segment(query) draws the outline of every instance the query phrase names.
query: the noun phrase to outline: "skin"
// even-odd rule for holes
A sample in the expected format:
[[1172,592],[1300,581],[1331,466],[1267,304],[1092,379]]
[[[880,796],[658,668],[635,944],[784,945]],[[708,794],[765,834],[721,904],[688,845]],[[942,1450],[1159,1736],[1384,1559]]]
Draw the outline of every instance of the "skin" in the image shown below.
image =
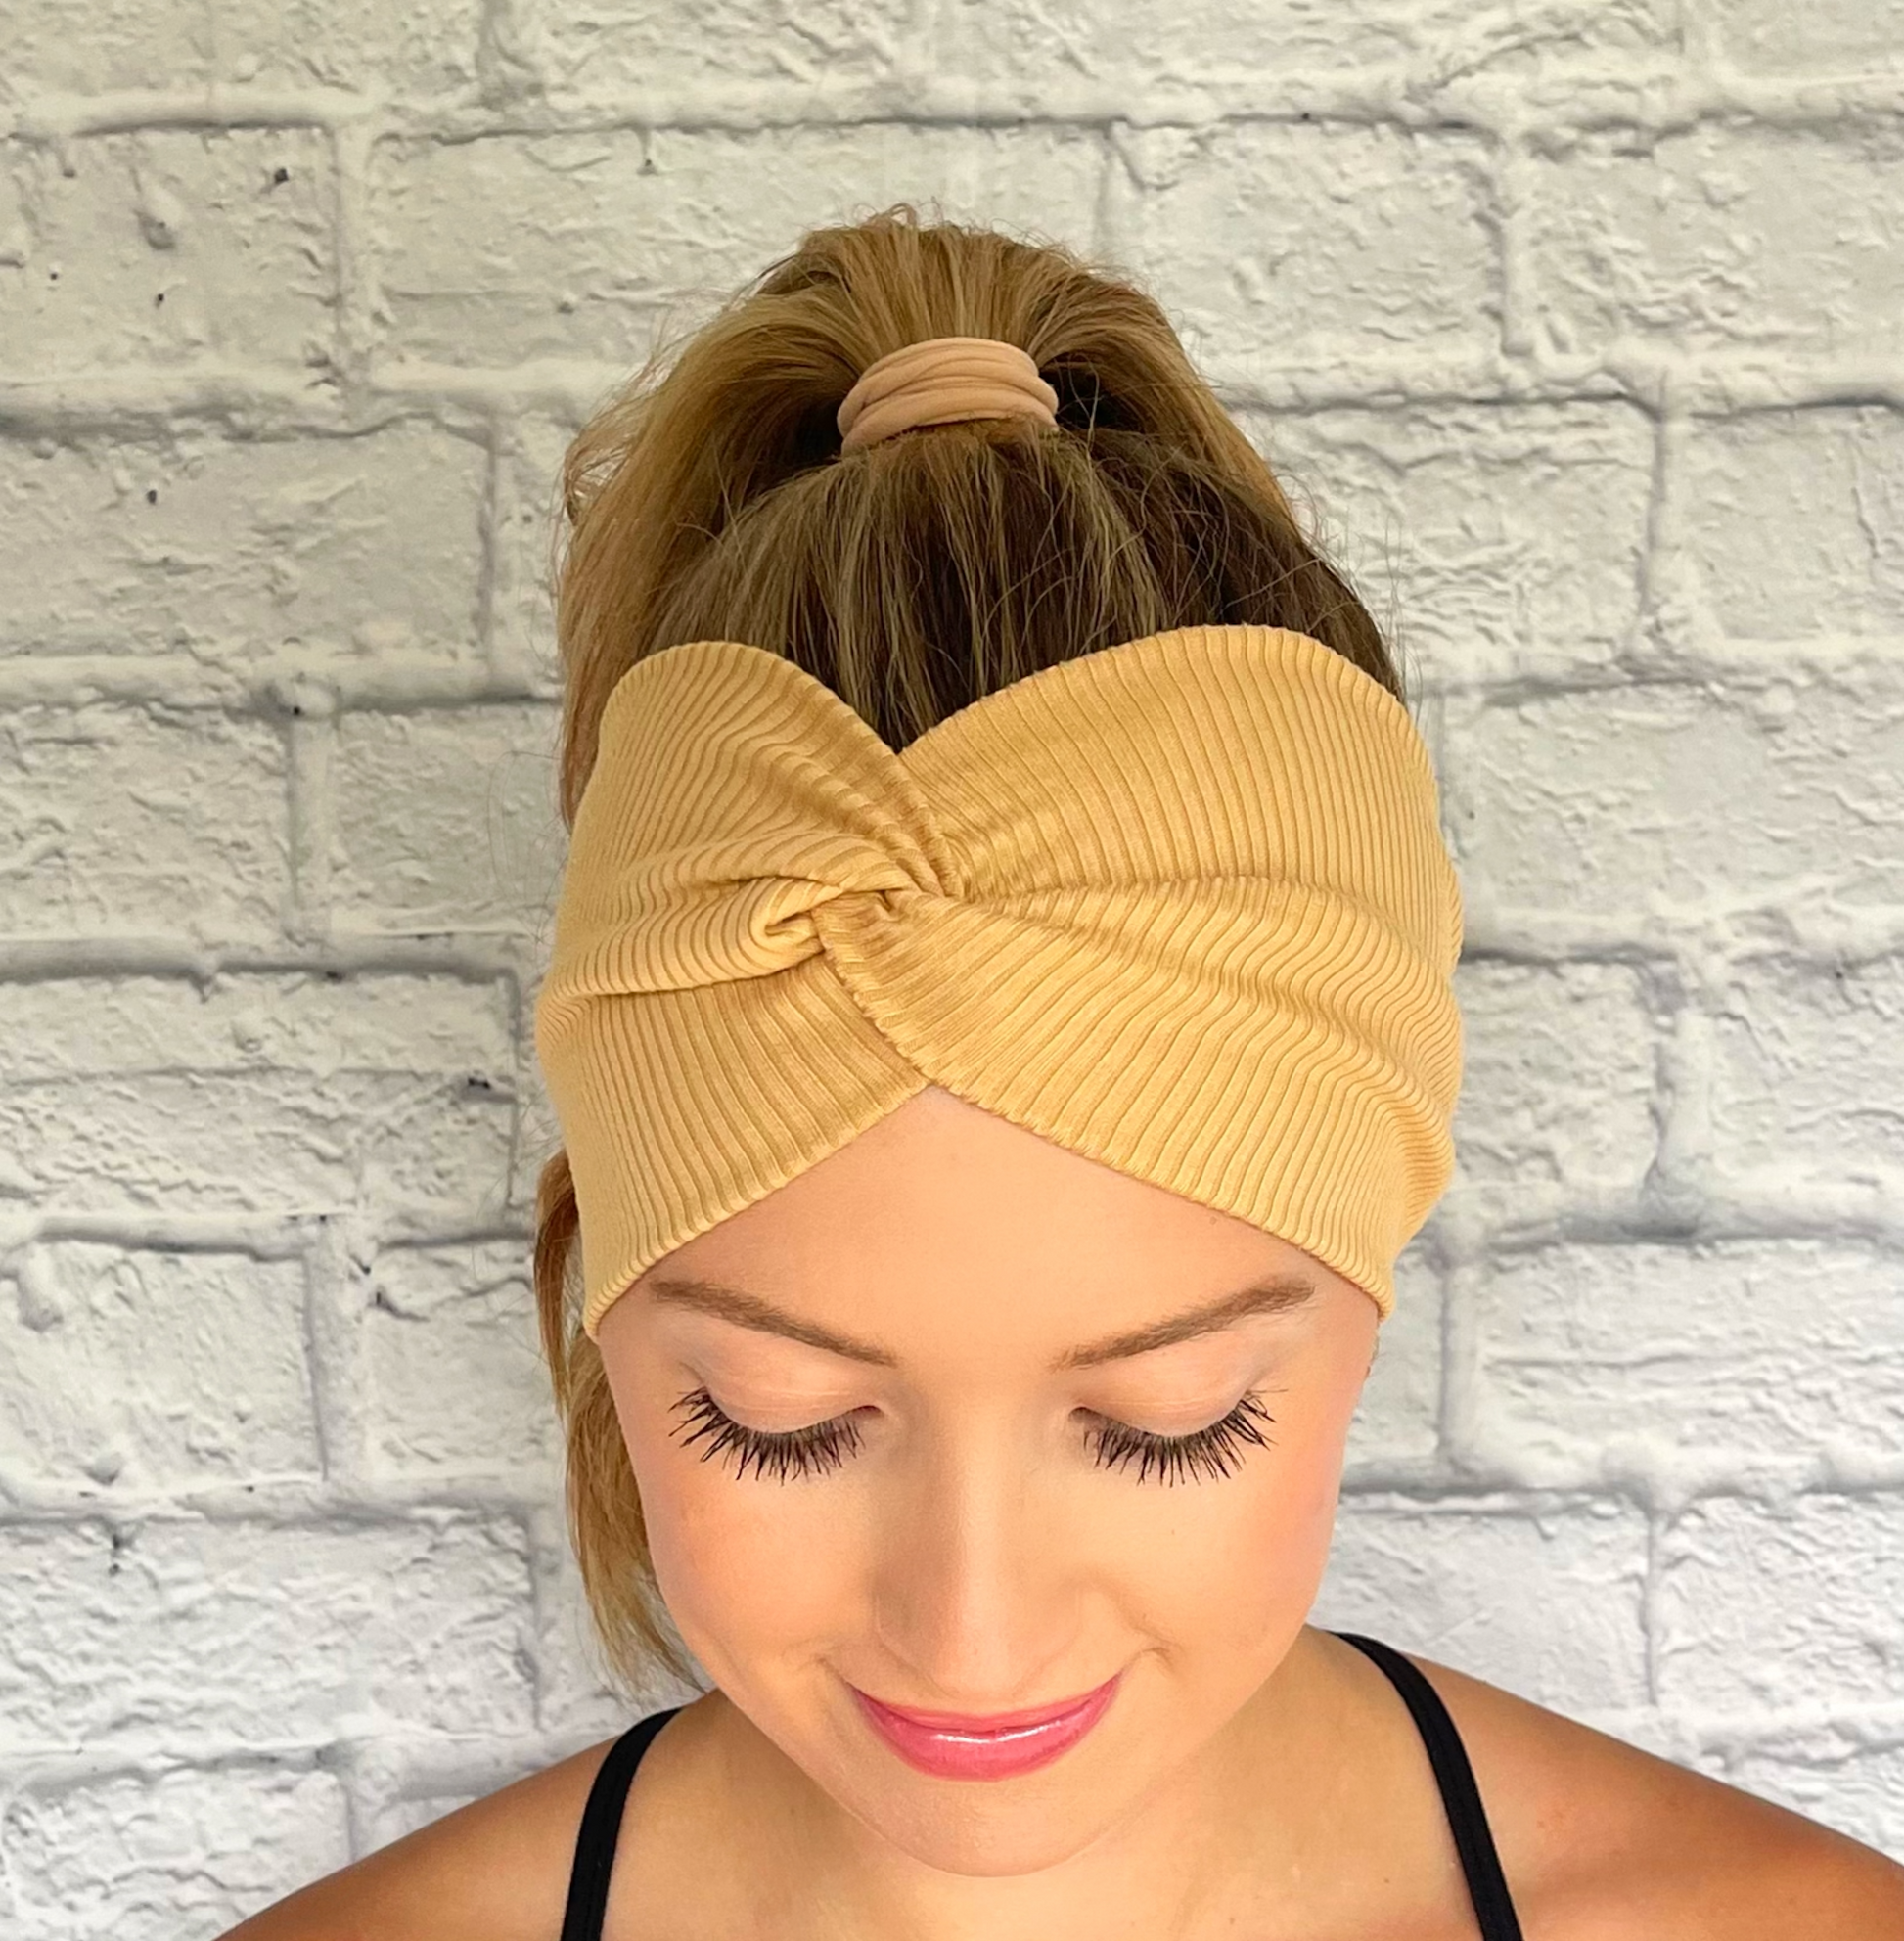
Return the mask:
[[[1377,1311],[1367,1295],[1284,1240],[1072,1154],[933,1087],[790,1184],[658,1261],[606,1316],[599,1336],[671,1615],[716,1687],[659,1733],[630,1788],[612,1880],[606,1941],[1473,1941],[1475,1923],[1421,1738],[1388,1682],[1354,1649],[1305,1623],[1328,1555],[1347,1426],[1376,1349]],[[1866,1941],[1904,1930],[1904,1870],[1842,1834],[1419,1657],[1466,1741],[1528,1941]],[[555,1941],[584,1799],[610,1740],[454,1812],[252,1917],[228,1941]],[[986,1713],[1078,1695],[1115,1673],[1123,1684],[1095,1732],[1047,1769],[1008,1781],[952,1782],[917,1774],[860,1718],[845,1681],[895,1704]],[[851,1415],[860,1442],[838,1467],[785,1482],[705,1454],[678,1404],[703,1386],[738,1421],[776,1432]],[[1252,1390],[1273,1419],[1225,1474],[1160,1478],[1098,1463],[1089,1430],[1104,1419],[1173,1436],[1206,1426]],[[1064,1353],[1293,1272],[1313,1285],[1308,1299],[1140,1356],[1054,1373]],[[666,1285],[713,1281],[891,1354],[876,1367],[666,1299]]]
[[[1298,1868],[1315,1761],[1282,1765],[1265,1798],[1252,1742],[1299,1734],[1323,1695],[1303,1629],[1330,1549],[1345,1434],[1373,1355],[1379,1314],[1367,1294],[1280,1238],[1078,1156],[932,1087],[805,1174],[657,1263],[607,1315],[598,1337],[644,1501],[657,1579],[683,1638],[746,1723],[736,1754],[786,1814],[806,1893],[822,1878],[835,1932],[936,1936],[1077,1932],[1186,1933],[1247,1826],[1257,1864],[1282,1876]],[[909,1768],[860,1717],[847,1683],[895,1704],[983,1714],[1071,1697],[1122,1674],[1112,1708],[1079,1745],[1042,1772],[987,1783],[939,1780]],[[837,1469],[790,1482],[735,1470],[685,1442],[677,1403],[703,1385],[728,1415],[758,1430],[784,1431],[853,1414],[861,1444]],[[1098,1463],[1086,1427],[1102,1418],[1175,1436],[1211,1424],[1252,1390],[1273,1419],[1225,1476],[1165,1481]],[[1078,1345],[1138,1329],[1280,1274],[1314,1284],[1301,1303],[1127,1360],[1053,1375],[1050,1364]],[[656,1298],[655,1284],[688,1275],[734,1286],[799,1317],[886,1347],[897,1366],[880,1369]]]

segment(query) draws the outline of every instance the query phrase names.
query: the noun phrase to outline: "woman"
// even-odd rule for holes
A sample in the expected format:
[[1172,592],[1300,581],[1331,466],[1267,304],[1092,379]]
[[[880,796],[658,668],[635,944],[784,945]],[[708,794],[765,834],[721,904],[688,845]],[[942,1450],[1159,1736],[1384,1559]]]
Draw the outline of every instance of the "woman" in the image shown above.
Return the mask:
[[244,1924],[237,1936],[732,1938],[1504,1937],[1904,1935],[1904,1869],[1841,1835],[1459,1674],[1305,1623],[1326,1563],[1347,1426],[1393,1297],[1392,1263],[1447,1182],[1461,1040],[1450,986],[1462,921],[1428,765],[1383,640],[1144,294],[1069,255],[900,211],[816,234],[586,429],[569,453],[558,623],[567,677],[562,804],[573,837],[536,1036],[567,1142],[544,1173],[535,1259],[543,1336],[568,1432],[571,1528],[606,1657],[631,1687],[689,1646],[714,1689],[387,1847]]

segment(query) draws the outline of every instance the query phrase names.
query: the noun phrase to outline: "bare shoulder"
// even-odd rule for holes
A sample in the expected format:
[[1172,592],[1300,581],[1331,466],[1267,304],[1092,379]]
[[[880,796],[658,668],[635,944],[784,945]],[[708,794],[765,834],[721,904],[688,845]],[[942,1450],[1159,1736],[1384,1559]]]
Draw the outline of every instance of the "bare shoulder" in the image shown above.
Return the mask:
[[562,1924],[577,1832],[590,1788],[613,1741],[611,1738],[479,1798],[288,1896],[229,1930],[223,1941],[555,1941]]
[[1869,1846],[1760,1797],[1681,1766],[1431,1660],[1416,1658],[1454,1717],[1473,1763],[1509,1883],[1528,1934],[1547,1941],[1625,1941],[1638,1934],[1667,1941],[1904,1941],[1904,1868]]

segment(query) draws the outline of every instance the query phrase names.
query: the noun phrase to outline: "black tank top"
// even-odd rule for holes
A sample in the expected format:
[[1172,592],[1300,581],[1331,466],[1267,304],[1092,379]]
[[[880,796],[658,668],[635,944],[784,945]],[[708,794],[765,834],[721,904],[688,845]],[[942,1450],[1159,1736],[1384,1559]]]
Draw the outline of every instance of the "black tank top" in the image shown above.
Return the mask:
[[[1335,1633],[1368,1656],[1385,1673],[1408,1706],[1430,1759],[1478,1923],[1479,1941],[1522,1941],[1522,1934],[1502,1872],[1472,1767],[1450,1714],[1425,1675],[1398,1650],[1368,1636]],[[627,1794],[638,1763],[659,1730],[682,1708],[678,1706],[645,1717],[613,1741],[597,1774],[581,1818],[560,1941],[601,1941],[611,1873]]]

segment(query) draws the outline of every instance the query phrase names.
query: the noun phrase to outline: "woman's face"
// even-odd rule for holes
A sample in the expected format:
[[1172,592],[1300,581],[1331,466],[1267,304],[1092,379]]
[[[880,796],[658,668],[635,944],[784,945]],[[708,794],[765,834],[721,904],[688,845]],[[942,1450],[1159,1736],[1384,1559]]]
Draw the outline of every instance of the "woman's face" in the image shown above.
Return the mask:
[[[1274,1672],[1302,1629],[1327,1560],[1347,1426],[1372,1358],[1378,1312],[1369,1296],[1302,1251],[1247,1224],[1100,1165],[931,1087],[798,1178],[656,1263],[607,1314],[598,1336],[638,1481],[657,1580],[682,1638],[734,1705],[839,1804],[903,1851],[942,1871],[970,1874],[1029,1873],[1076,1854],[1221,1731]],[[1080,1696],[1115,1678],[1112,1700],[1086,1736],[1042,1769],[980,1783],[918,1771],[867,1721],[852,1688],[894,1706],[977,1716]],[[1261,1286],[1272,1291],[1225,1327],[1147,1347],[1146,1332]],[[1133,1436],[1188,1437],[1228,1420],[1234,1426],[1172,1458],[1133,1447]],[[808,1340],[744,1324],[748,1311],[788,1317]],[[809,1444],[751,1449],[726,1425]]]

